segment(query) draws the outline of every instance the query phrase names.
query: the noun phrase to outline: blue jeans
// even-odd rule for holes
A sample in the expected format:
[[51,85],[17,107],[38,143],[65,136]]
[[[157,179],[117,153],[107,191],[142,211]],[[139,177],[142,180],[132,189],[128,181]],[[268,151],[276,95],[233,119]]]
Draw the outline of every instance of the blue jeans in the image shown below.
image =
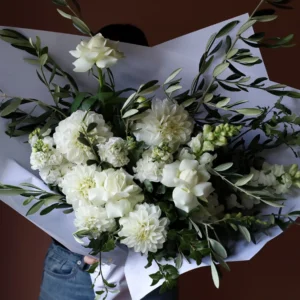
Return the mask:
[[[89,266],[84,263],[83,256],[74,253],[66,249],[55,243],[52,243],[48,250],[44,265],[44,270],[40,293],[39,300],[94,300],[95,296],[92,288],[92,284],[90,274],[85,271]],[[159,294],[159,288],[153,291],[143,298],[143,300],[173,300],[177,299],[177,289],[167,292],[163,294]],[[124,300],[131,300],[129,299],[121,299]]]
[[66,249],[52,242],[47,254],[44,265],[44,270],[40,293],[39,300],[94,300],[95,296],[92,287],[90,275],[85,271],[88,267],[83,260],[83,256],[73,253]]

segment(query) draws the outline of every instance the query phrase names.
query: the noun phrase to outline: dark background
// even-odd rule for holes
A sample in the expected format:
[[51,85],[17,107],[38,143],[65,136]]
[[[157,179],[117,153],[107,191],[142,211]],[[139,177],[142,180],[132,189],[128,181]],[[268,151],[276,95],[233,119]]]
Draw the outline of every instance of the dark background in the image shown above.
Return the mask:
[[[266,299],[281,300],[299,299],[300,265],[300,227],[294,226],[285,233],[270,243],[250,261],[246,262],[230,263],[231,273],[225,273],[219,290],[215,289],[212,282],[209,268],[203,268],[189,272],[181,276],[179,282],[179,299],[201,299],[262,300]],[[187,0],[183,1],[161,0],[146,1],[142,0],[115,0],[111,1],[89,0],[80,0],[83,16],[92,30],[96,31],[106,25],[114,23],[129,23],[138,26],[145,32],[151,46],[244,13],[253,11],[259,0],[217,0],[203,1]],[[46,234],[1,202],[0,206],[1,250],[1,299],[10,300],[37,300],[43,265],[43,261],[50,239]],[[271,23],[262,23],[255,27],[256,31],[265,31],[271,36],[284,36],[290,33],[295,33],[295,47],[287,49],[262,50],[263,57],[271,80],[286,84],[292,87],[300,89],[300,0],[291,1],[295,10],[278,10],[279,18]],[[78,34],[69,21],[60,17],[50,0],[0,0],[0,25],[12,26],[44,30]],[[1,70],[1,76],[5,75],[5,70]]]

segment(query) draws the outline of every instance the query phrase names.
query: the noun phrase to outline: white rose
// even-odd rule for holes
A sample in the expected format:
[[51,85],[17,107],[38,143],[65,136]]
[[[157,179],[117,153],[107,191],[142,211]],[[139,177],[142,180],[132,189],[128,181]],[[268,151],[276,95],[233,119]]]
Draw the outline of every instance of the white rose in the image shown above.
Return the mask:
[[121,218],[118,223],[122,226],[118,236],[122,237],[121,242],[126,245],[130,248],[133,248],[135,252],[140,252],[146,254],[149,252],[157,252],[157,250],[162,248],[164,243],[166,240],[167,232],[166,228],[169,222],[167,218],[161,218],[161,211],[159,207],[152,204],[143,203],[143,204],[136,205],[135,210],[129,213],[129,216]]
[[123,53],[118,50],[118,42],[111,41],[103,37],[101,32],[93,37],[88,41],[83,41],[77,46],[75,50],[70,51],[70,54],[77,59],[73,64],[75,67],[74,72],[85,72],[90,70],[95,63],[99,69],[108,68],[115,64],[118,60],[124,57]]
[[99,207],[89,205],[78,207],[75,211],[75,217],[74,224],[78,230],[85,230],[89,231],[90,236],[95,239],[99,237],[102,232],[108,232],[112,231],[116,228],[116,224],[115,220],[107,217],[106,211],[103,207]]
[[86,163],[87,160],[91,159],[95,159],[95,156],[89,147],[85,145],[78,141],[78,138],[83,129],[87,129],[88,125],[92,123],[96,123],[97,125],[89,134],[91,135],[90,142],[95,145],[106,142],[107,138],[111,137],[112,133],[109,128],[106,124],[104,120],[102,115],[94,112],[87,112],[78,110],[69,117],[60,122],[56,128],[53,136],[56,147],[60,153],[62,153],[67,159],[69,161],[73,163],[78,164]]
[[110,163],[114,168],[121,167],[127,165],[129,161],[128,154],[128,150],[126,144],[126,140],[125,142],[122,138],[116,137],[112,137],[104,144],[99,144],[98,147],[99,151],[98,152],[101,159],[103,161]]
[[199,205],[197,197],[202,197],[207,198],[214,190],[211,183],[209,181],[210,176],[206,169],[204,165],[199,165],[198,161],[194,160],[188,160],[186,159],[181,162],[177,161],[171,164],[165,165],[162,178],[161,183],[168,187],[176,187],[173,191],[173,200],[176,207],[186,212],[190,212],[193,209]]

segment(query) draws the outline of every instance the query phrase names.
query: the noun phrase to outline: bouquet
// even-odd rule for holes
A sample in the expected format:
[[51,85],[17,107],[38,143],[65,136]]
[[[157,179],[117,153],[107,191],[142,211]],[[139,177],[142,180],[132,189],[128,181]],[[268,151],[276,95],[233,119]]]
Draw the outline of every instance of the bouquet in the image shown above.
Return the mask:
[[[257,234],[277,226],[284,230],[300,215],[300,211],[281,212],[287,199],[300,188],[300,171],[297,164],[283,165],[268,163],[269,151],[284,146],[291,150],[290,155],[298,156],[300,117],[291,111],[284,102],[285,98],[300,99],[300,93],[288,89],[282,84],[266,85],[266,79],[248,76],[239,70],[239,65],[251,67],[262,62],[260,58],[252,55],[251,50],[236,47],[237,41],[242,41],[249,46],[273,48],[290,47],[293,35],[280,38],[266,38],[264,32],[246,36],[245,31],[258,22],[267,22],[277,19],[273,9],[259,9],[264,2],[279,8],[285,8],[288,1],[280,0],[261,1],[245,24],[233,20],[210,37],[199,63],[199,70],[189,88],[183,91],[179,75],[182,69],[176,69],[160,86],[157,80],[119,90],[112,71],[118,72],[117,62],[126,58],[126,54],[119,51],[117,42],[111,41],[99,34],[94,35],[73,7],[80,11],[77,1],[52,0],[61,7],[58,11],[63,17],[71,20],[76,28],[91,38],[85,39],[70,53],[74,58],[75,72],[88,72],[91,79],[97,81],[98,93],[80,91],[74,78],[55,62],[37,36],[35,41],[11,29],[0,30],[0,39],[34,56],[26,61],[37,66],[37,77],[47,88],[53,99],[53,105],[36,99],[7,96],[3,91],[0,115],[8,120],[6,132],[10,137],[27,136],[31,148],[30,163],[51,190],[44,190],[30,183],[24,183],[19,186],[0,183],[0,195],[20,195],[25,197],[24,205],[30,205],[27,215],[39,212],[42,216],[60,208],[65,214],[74,213],[74,223],[77,229],[73,237],[101,261],[101,254],[123,244],[130,250],[146,256],[148,261],[146,268],[156,263],[158,271],[150,276],[153,284],[162,283],[161,292],[174,287],[184,260],[193,261],[200,265],[203,258],[210,258],[213,283],[218,287],[220,267],[229,269],[226,260],[240,239],[255,243]],[[232,102],[228,94],[244,91],[250,93],[253,88],[274,95],[274,106],[250,107],[246,100]],[[114,292],[115,285],[104,278],[100,262],[89,267],[92,274],[98,266],[105,288],[96,292],[97,296],[106,298],[109,292]],[[228,34],[238,26],[238,31],[234,41]],[[154,95],[160,90],[165,94],[161,100]],[[56,83],[57,77],[66,81],[64,85]]]

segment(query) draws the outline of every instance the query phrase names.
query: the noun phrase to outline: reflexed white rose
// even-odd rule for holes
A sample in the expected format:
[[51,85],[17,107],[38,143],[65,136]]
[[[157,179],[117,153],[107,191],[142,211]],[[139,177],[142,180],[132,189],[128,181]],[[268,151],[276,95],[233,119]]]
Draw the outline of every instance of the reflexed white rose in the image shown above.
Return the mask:
[[185,211],[185,212],[189,212],[193,209],[199,205],[198,197],[202,197],[207,198],[214,190],[211,183],[207,181],[210,179],[210,175],[207,171],[204,165],[199,165],[199,162],[195,160],[188,160],[186,159],[181,162],[177,161],[171,164],[166,164],[163,170],[163,175],[161,183],[168,187],[176,187],[173,191],[173,200],[176,207]]
[[96,174],[95,178],[95,185],[90,191],[89,196],[89,200],[96,204],[101,205],[105,204],[108,217],[111,218],[123,217],[125,215],[138,203],[144,201],[144,196],[140,187],[133,182],[133,177],[128,174],[127,172],[122,169],[115,170],[113,169],[108,169]]
[[82,206],[89,205],[97,205],[100,203],[94,203],[93,201],[94,199],[93,190],[96,186],[96,176],[100,174],[100,170],[94,165],[90,166],[82,165],[75,165],[72,170],[65,175],[61,183],[62,191],[66,196],[66,201],[70,204],[75,208]]
[[149,151],[145,151],[141,159],[137,161],[137,165],[133,169],[134,173],[136,174],[133,176],[141,182],[145,182],[143,181],[148,180],[152,182],[158,182],[161,180],[162,176],[162,170],[165,164],[163,162],[153,161],[151,154],[151,150]]
[[108,217],[105,208],[87,205],[76,208],[74,212],[75,212],[75,217],[74,224],[78,230],[88,230],[92,238],[97,238],[104,232],[110,232],[116,229],[116,223],[114,219]]
[[64,159],[60,165],[56,165],[43,168],[39,170],[39,174],[43,181],[48,184],[61,186],[62,181],[64,176],[69,172],[71,171],[74,165],[75,164],[70,163],[65,160]]
[[159,100],[157,99],[152,101],[152,105],[151,109],[147,110],[145,117],[137,121],[134,127],[134,135],[138,141],[143,141],[150,146],[156,146],[165,143],[175,151],[180,145],[189,141],[194,125],[193,121],[186,110],[180,105],[170,100]]
[[[68,161],[78,164],[86,163],[87,160],[92,159],[96,159],[90,148],[78,141],[79,135],[83,127],[86,131],[88,125],[92,123],[96,123],[97,127],[92,130],[89,134],[92,135],[90,142],[96,145],[97,144],[105,143],[108,138],[112,136],[112,134],[109,127],[106,125],[102,115],[92,112],[88,112],[87,116],[85,111],[78,110],[69,117],[60,122],[56,128],[53,136],[56,147],[60,153],[61,153],[66,157]],[[85,118],[83,123],[84,116]]]
[[62,154],[53,147],[54,145],[53,139],[50,137],[46,137],[42,139],[32,139],[32,152],[30,158],[31,168],[34,170],[39,170],[46,167],[60,165],[63,159],[63,158]]
[[161,211],[159,207],[152,204],[143,203],[136,206],[134,211],[130,212],[128,217],[124,217],[119,220],[120,225],[122,226],[118,236],[122,237],[121,242],[126,245],[130,248],[133,248],[135,252],[140,252],[146,254],[149,252],[157,252],[157,250],[162,248],[164,243],[166,240],[167,232],[166,228],[168,224],[168,218],[161,218]]
[[112,137],[104,144],[99,144],[98,147],[99,151],[98,152],[101,159],[101,160],[109,163],[114,167],[121,167],[127,165],[129,161],[128,155],[128,151],[126,141],[125,142],[122,138],[116,137]]
[[83,41],[77,46],[75,50],[70,51],[70,54],[78,59],[72,64],[75,66],[74,72],[85,72],[90,70],[95,63],[99,69],[108,68],[115,64],[118,60],[124,57],[123,53],[118,50],[118,43],[104,38],[101,33],[99,33],[87,41]]

